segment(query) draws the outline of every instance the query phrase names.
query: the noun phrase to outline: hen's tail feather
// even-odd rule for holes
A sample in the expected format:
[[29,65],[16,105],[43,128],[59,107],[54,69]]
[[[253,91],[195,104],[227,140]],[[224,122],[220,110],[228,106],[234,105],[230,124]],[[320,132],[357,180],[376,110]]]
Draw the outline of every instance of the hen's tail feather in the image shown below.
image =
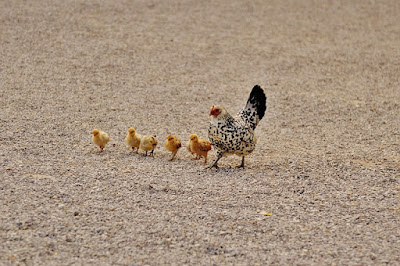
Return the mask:
[[255,85],[252,90],[248,100],[248,105],[249,103],[256,106],[257,113],[259,117],[259,120],[261,120],[265,114],[266,108],[266,96],[263,89],[258,85]]
[[266,109],[266,99],[267,99],[263,89],[258,85],[255,85],[252,90],[249,97],[245,107],[244,108],[240,113],[240,116],[245,120],[250,123],[253,129],[257,126],[258,122],[264,117]]

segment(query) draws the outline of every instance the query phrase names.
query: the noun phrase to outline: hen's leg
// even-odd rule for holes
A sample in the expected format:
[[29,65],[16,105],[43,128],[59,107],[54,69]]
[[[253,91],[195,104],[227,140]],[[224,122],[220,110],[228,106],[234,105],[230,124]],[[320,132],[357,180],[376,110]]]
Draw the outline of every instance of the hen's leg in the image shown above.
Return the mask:
[[217,164],[219,160],[223,157],[223,153],[219,151],[217,153],[217,158],[213,164],[213,166],[212,164],[209,168],[208,166],[209,169],[214,168],[212,167],[218,168],[218,165]]
[[242,159],[241,165],[238,166],[238,168],[244,168],[244,160],[245,156],[243,156]]

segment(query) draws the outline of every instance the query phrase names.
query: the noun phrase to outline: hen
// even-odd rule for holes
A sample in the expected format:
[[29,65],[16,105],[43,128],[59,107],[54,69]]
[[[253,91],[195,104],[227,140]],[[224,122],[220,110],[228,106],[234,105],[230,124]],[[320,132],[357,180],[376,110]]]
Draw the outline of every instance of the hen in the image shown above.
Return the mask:
[[259,122],[264,116],[266,109],[266,97],[263,89],[259,85],[255,85],[252,90],[245,106],[235,117],[231,116],[222,106],[212,106],[210,112],[210,116],[212,116],[209,128],[208,135],[211,143],[215,148],[217,152],[217,158],[210,168],[214,167],[218,168],[217,162],[224,156],[232,154],[235,154],[242,157],[242,162],[239,167],[244,167],[244,160],[245,156],[251,153],[255,148],[257,140],[254,131]]

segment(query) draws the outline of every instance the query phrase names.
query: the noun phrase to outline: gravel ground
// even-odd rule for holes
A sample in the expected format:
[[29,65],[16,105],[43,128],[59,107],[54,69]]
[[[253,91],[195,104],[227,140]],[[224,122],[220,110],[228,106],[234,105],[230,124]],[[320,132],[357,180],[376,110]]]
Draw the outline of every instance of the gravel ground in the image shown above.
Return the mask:
[[[399,1],[174,1],[25,1],[0,1],[0,129],[0,264],[38,265],[71,264],[198,264],[207,265],[239,264],[366,265],[400,265],[400,112],[400,5]],[[209,107],[221,103],[233,114],[243,107],[254,84],[260,84],[268,95],[266,115],[257,128],[258,147],[246,160],[247,168],[239,171],[240,157],[233,156],[220,160],[220,170],[208,170],[183,149],[178,153],[177,160],[168,162],[169,154],[161,145],[170,132],[185,141],[192,132],[207,138]],[[157,134],[160,144],[153,159],[132,153],[123,141],[128,128],[134,126],[140,134]],[[91,142],[91,132],[95,127],[108,132],[112,140],[102,154]],[[216,158],[213,150],[209,155],[210,161]]]

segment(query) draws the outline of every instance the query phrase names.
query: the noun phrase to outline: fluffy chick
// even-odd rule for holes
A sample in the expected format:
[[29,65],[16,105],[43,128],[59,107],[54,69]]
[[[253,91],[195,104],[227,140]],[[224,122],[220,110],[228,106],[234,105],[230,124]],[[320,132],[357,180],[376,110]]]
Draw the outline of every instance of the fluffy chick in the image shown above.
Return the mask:
[[211,150],[211,144],[210,142],[206,140],[202,140],[195,134],[191,134],[190,137],[190,150],[192,151],[200,157],[203,156],[205,159],[204,163],[206,164],[207,162],[207,155],[209,150]]
[[138,151],[140,144],[141,138],[142,136],[136,132],[134,128],[129,128],[128,133],[125,139],[125,142],[131,147],[134,152],[136,147],[136,153],[138,153]]
[[154,158],[154,150],[156,147],[158,142],[156,138],[156,136],[143,136],[141,139],[139,148],[144,151],[145,151],[145,155],[147,156],[147,152],[150,151],[152,152],[150,153]]
[[200,157],[198,154],[197,155],[193,149],[192,151],[191,145],[192,141],[189,139],[186,144],[186,148],[188,152],[190,152],[194,157],[195,155],[195,157],[191,159],[197,160],[201,159],[201,155]]
[[104,149],[106,145],[109,141],[110,139],[109,135],[105,132],[102,131],[98,129],[94,129],[92,132],[93,136],[92,137],[92,142],[100,147],[100,149],[101,153]]
[[194,152],[191,148],[191,140],[189,139],[186,144],[186,148],[188,151],[189,152],[193,155],[196,155],[194,156],[196,157],[192,159],[197,159],[197,155],[194,154]]
[[173,135],[168,135],[164,145],[167,150],[172,152],[172,158],[169,160],[171,161],[173,160],[177,153],[179,149],[182,145],[179,139]]

